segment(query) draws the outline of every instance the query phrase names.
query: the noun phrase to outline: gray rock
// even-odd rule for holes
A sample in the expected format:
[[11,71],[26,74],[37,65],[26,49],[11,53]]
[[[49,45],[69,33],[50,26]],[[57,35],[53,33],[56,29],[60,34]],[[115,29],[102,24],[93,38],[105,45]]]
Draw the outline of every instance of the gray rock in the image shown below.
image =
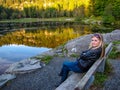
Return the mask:
[[67,55],[70,56],[70,55],[76,53],[74,54],[78,54],[82,51],[88,48],[89,46],[91,34],[89,35],[82,36],[80,37],[67,42],[67,45],[66,43],[65,47],[68,51]]
[[45,52],[44,51],[41,55],[40,53],[40,56],[43,56],[48,55],[53,56],[55,53],[54,49],[50,50],[49,50]]
[[116,30],[118,31],[114,31],[110,33],[104,34],[103,35],[105,43],[109,43],[113,41],[120,40],[120,30]]
[[1,75],[0,76],[0,88],[6,83],[11,80],[15,78],[16,78],[16,76],[11,74],[3,74]]
[[115,30],[111,32],[114,33],[116,33],[120,32],[120,30],[118,29]]
[[35,60],[25,59],[27,60],[23,60],[19,62],[13,64],[4,72],[7,73],[18,74],[23,73],[27,73],[35,70],[43,67],[44,66],[46,65],[42,65],[45,63],[41,63],[40,60]]

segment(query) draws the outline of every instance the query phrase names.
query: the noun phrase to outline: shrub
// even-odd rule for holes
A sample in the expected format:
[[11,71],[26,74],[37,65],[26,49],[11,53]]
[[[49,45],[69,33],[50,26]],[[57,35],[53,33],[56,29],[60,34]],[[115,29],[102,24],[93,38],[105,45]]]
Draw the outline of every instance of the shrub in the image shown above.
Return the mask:
[[103,16],[103,20],[102,20],[104,24],[111,24],[115,22],[115,20],[114,16],[110,15],[106,16]]

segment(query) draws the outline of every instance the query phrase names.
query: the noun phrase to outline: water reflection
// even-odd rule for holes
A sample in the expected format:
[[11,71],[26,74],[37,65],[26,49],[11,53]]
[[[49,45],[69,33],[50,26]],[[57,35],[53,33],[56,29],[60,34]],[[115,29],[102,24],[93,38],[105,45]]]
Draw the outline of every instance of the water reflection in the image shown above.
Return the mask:
[[55,47],[60,45],[71,39],[78,37],[82,35],[91,33],[91,29],[90,31],[89,27],[83,27],[78,26],[74,27],[70,27],[64,28],[65,27],[61,28],[62,27],[51,30],[46,29],[30,30],[26,30],[24,29],[12,32],[5,35],[1,37],[0,38],[0,42],[1,40],[0,44],[2,47],[2,45],[11,44],[18,44],[30,46],[41,47],[55,48]]
[[[82,35],[88,34],[91,33],[89,26],[85,26],[75,25],[74,26],[62,27],[63,26],[50,29],[46,28],[30,29],[29,30],[23,29],[18,30],[7,33],[0,36],[0,57],[1,59],[5,59],[11,61],[17,61],[21,60],[25,58],[31,57],[41,53],[44,51],[49,50],[49,48],[54,48],[60,45],[65,43],[67,41],[73,39]],[[42,48],[42,47],[46,47],[47,48]]]

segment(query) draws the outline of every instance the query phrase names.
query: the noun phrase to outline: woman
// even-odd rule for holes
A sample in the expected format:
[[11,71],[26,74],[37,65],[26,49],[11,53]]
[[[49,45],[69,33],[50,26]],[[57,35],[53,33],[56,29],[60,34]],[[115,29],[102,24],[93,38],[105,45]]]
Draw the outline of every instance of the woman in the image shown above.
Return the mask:
[[80,55],[79,60],[78,58],[75,62],[65,61],[63,64],[63,66],[59,75],[60,77],[61,75],[61,80],[59,84],[59,85],[55,85],[58,86],[61,84],[61,83],[65,81],[68,76],[70,70],[71,71],[78,73],[82,73],[88,71],[88,69],[92,66],[95,61],[101,57],[105,56],[104,55],[104,49],[103,45],[104,47],[103,43],[104,44],[102,35],[97,33],[98,34],[95,34],[92,36],[90,45],[88,50],[82,52]]

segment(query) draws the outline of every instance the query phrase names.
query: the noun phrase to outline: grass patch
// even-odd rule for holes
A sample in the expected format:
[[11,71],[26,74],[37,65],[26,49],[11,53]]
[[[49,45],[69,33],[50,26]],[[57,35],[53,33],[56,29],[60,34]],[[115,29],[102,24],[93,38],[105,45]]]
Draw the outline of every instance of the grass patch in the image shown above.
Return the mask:
[[113,44],[118,45],[116,44],[120,44],[120,41],[114,41]]
[[113,44],[114,44],[113,48],[108,57],[112,59],[116,59],[120,57],[120,50],[119,52],[116,46],[120,44],[120,41],[114,41]]
[[112,68],[110,63],[109,63],[107,59],[105,65],[105,69],[104,73],[98,73],[98,71],[95,75],[95,80],[93,84],[95,87],[103,87],[104,83],[108,78],[111,72],[112,72]]
[[107,77],[108,76],[103,73],[96,73],[95,76],[94,86],[98,87],[102,87],[104,82],[107,78]]
[[71,54],[70,57],[76,57],[76,58],[80,56],[77,54]]
[[116,58],[120,57],[120,50],[119,52],[115,46],[113,46],[113,48],[108,57],[111,59],[118,59]]
[[39,21],[39,18],[24,18],[20,19],[15,19],[7,20],[9,19],[5,20],[1,20],[0,22],[3,23],[16,22],[17,23],[18,21],[18,23],[31,22],[35,22]]
[[69,22],[74,21],[74,18],[66,17],[61,17],[57,18],[25,18],[17,19],[7,20],[9,19],[5,20],[1,20],[0,22],[3,23],[10,23],[8,22],[12,23],[10,22],[22,23],[35,22],[39,22],[44,21],[42,22],[49,21],[65,21]]
[[41,60],[47,64],[50,62],[53,57],[48,55],[46,56],[44,56]]
[[42,61],[46,64],[48,64],[51,60],[51,59],[54,57],[49,55],[45,55],[41,57],[41,56],[32,57],[32,58],[37,59]]

